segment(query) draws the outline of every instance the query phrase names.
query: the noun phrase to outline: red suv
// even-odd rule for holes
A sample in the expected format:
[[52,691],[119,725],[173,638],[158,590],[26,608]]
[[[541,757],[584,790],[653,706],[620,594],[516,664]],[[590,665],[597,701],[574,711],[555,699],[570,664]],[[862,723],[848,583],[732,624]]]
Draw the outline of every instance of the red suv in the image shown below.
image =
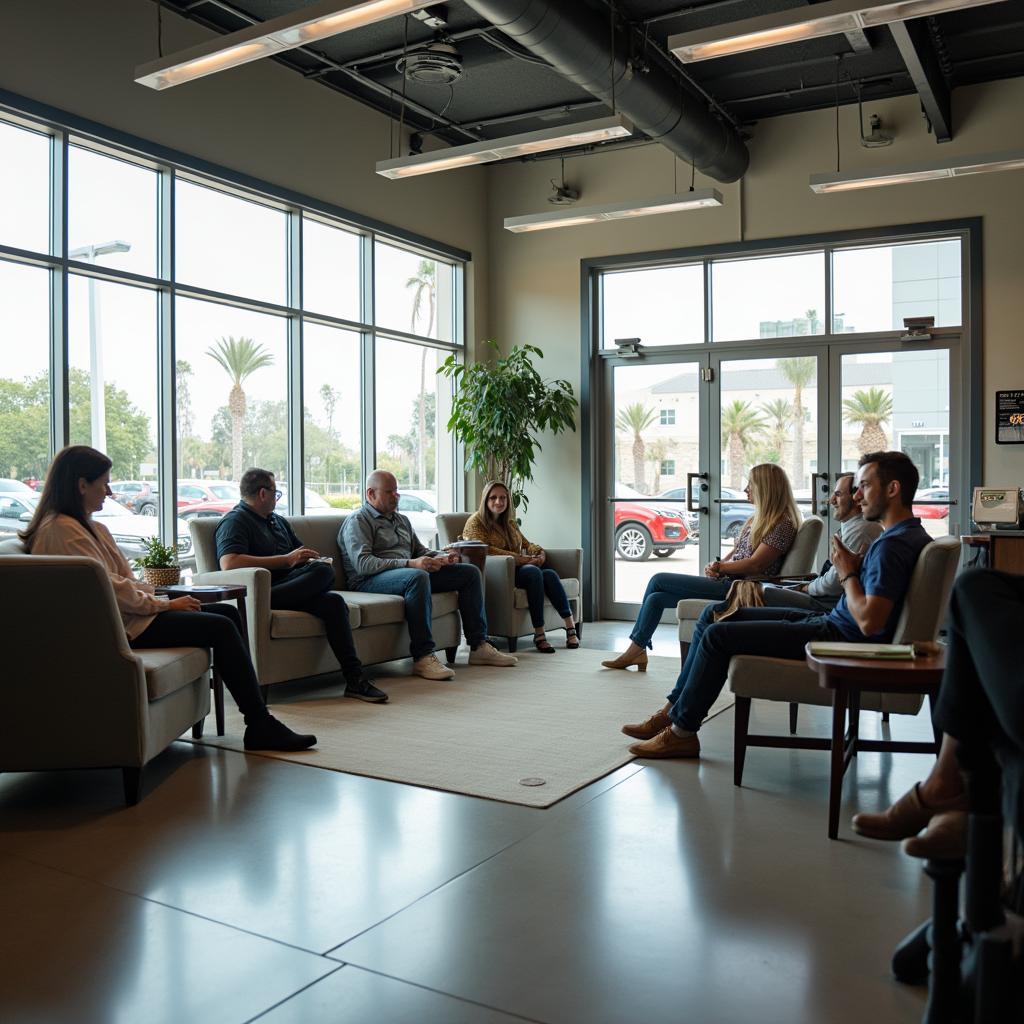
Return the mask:
[[696,541],[696,535],[692,536],[687,526],[687,514],[683,506],[675,507],[669,504],[658,506],[657,499],[640,495],[627,486],[619,484],[616,489],[617,497],[635,499],[626,501],[619,500],[614,503],[615,554],[624,560],[637,561],[649,559],[653,553],[656,557],[667,557],[671,552]]

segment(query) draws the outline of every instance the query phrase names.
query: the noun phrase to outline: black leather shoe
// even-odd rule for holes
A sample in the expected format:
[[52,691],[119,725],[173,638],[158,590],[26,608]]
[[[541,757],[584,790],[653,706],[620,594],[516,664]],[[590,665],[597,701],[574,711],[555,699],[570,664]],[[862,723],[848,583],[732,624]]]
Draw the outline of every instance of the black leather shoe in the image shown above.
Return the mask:
[[387,694],[375,686],[366,677],[347,683],[344,696],[361,700],[367,702],[380,704],[387,703],[389,699]]
[[268,714],[265,718],[246,726],[244,737],[244,746],[246,750],[302,751],[313,746],[317,743],[316,735],[296,733],[274,717]]

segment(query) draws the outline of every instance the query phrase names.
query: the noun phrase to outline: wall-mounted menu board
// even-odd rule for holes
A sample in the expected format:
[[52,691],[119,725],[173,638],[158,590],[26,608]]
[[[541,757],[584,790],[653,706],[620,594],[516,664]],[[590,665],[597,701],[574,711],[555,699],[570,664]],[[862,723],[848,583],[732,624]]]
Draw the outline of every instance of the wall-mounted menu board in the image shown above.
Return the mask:
[[1024,390],[996,391],[996,441],[1000,444],[1024,444]]

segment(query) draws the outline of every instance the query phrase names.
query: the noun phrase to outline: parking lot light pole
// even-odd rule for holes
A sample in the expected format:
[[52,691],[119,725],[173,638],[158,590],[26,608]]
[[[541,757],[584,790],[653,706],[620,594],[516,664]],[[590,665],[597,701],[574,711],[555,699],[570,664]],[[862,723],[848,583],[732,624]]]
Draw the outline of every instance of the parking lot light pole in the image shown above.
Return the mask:
[[[105,403],[99,297],[96,292],[96,279],[89,276],[88,283],[91,419],[91,445],[102,452],[106,452]],[[129,252],[131,244],[120,240],[115,240],[97,245],[86,245],[70,251],[67,257],[95,264],[97,256],[118,252]]]

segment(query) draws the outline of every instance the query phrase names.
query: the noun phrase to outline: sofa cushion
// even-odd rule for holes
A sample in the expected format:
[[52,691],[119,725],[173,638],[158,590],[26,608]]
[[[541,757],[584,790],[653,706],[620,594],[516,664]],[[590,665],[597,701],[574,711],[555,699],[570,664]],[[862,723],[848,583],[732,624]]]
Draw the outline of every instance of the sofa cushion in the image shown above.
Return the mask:
[[203,648],[153,648],[138,651],[137,655],[141,658],[144,667],[148,701],[155,701],[181,689],[204,674],[210,668],[210,652]]
[[[561,580],[567,598],[571,599],[579,597],[580,593],[580,584],[578,579],[571,578]],[[518,610],[528,610],[528,602],[526,592],[523,588],[514,588],[513,607]]]
[[[400,596],[362,592],[345,591],[343,595],[350,608],[350,613],[358,608],[362,628],[392,623],[400,623],[405,621],[404,599]],[[457,592],[443,592],[432,595],[432,613],[435,618],[455,611],[458,606]]]

